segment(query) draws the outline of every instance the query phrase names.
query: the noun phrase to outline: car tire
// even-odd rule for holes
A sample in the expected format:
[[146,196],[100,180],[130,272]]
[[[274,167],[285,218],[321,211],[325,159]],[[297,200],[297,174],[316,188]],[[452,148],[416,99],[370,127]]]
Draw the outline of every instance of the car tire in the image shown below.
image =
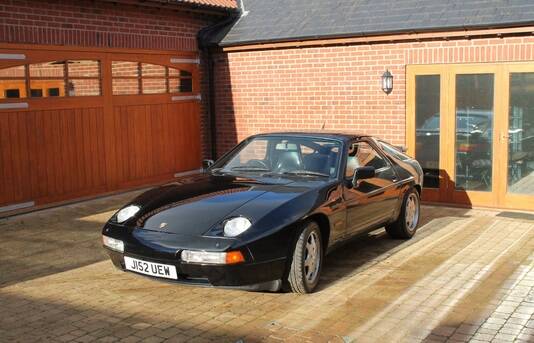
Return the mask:
[[320,277],[323,259],[324,258],[321,232],[319,226],[316,222],[311,221],[304,224],[302,229],[296,242],[291,263],[287,277],[288,288],[293,292],[303,294],[312,292],[317,285]]
[[409,239],[413,237],[416,232],[420,217],[420,200],[419,193],[413,187],[405,193],[401,207],[399,216],[395,222],[389,224],[385,226],[386,231],[391,237],[399,239]]

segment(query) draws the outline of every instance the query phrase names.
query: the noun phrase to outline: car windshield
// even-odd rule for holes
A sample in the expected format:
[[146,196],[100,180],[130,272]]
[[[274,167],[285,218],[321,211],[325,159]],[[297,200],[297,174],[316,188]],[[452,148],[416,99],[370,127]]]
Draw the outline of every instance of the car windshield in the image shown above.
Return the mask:
[[302,137],[270,136],[260,136],[252,139],[230,155],[219,161],[210,169],[214,172],[218,172],[243,175],[247,174],[254,176],[294,175],[304,177],[324,177],[333,178],[337,176],[341,146],[340,142],[333,140]]

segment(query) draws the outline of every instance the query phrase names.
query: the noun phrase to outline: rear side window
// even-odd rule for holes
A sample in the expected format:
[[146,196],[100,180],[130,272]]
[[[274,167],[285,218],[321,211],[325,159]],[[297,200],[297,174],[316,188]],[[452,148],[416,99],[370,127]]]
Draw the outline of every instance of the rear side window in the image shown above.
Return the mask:
[[410,157],[402,152],[397,148],[385,142],[381,141],[379,143],[383,150],[387,152],[389,154],[402,161],[411,159]]
[[365,142],[357,142],[353,143],[349,149],[347,160],[346,177],[351,178],[357,168],[368,166],[374,167],[377,170],[388,167],[388,164],[384,158],[371,146]]

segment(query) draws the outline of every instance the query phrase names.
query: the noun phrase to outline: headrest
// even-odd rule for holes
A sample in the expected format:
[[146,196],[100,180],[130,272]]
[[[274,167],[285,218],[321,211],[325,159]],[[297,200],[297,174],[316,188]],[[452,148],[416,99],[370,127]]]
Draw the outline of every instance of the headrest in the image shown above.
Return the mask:
[[297,145],[293,143],[283,142],[282,143],[278,143],[275,148],[276,150],[285,151],[298,151],[297,146]]

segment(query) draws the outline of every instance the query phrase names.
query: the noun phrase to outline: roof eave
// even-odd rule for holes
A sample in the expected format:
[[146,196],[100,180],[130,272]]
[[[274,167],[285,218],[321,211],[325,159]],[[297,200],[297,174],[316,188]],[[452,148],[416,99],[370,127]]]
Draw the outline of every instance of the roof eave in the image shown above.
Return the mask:
[[534,26],[534,20],[528,20],[530,21],[507,23],[477,25],[448,27],[442,28],[424,28],[405,30],[398,30],[351,33],[324,35],[320,35],[300,36],[284,38],[262,39],[225,43],[224,41],[217,44],[222,48],[277,43],[294,43],[306,41],[328,40],[348,38],[360,38],[369,37],[370,40],[375,37],[390,36],[404,34],[412,34],[414,35],[426,33],[442,33],[464,31],[468,33],[475,30],[485,30],[511,28]]

